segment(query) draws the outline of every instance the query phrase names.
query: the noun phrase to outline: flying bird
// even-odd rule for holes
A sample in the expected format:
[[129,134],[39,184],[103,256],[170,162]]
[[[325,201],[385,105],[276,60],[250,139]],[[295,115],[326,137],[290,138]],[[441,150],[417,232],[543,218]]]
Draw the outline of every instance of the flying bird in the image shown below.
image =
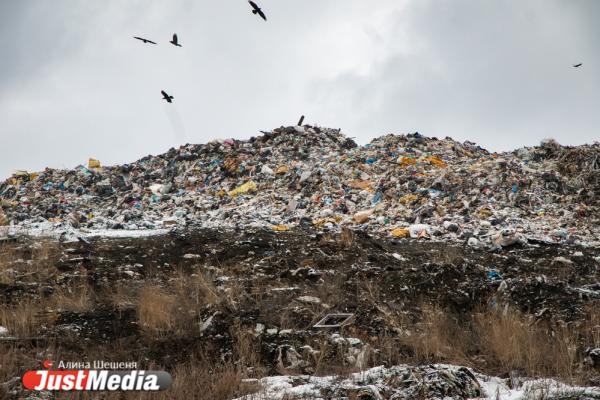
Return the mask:
[[578,68],[578,67],[582,66],[582,63],[580,63],[573,65],[574,68]]
[[163,90],[161,90],[161,94],[162,94],[164,101],[165,99],[168,103],[172,103],[172,99],[174,99],[174,97],[170,95],[169,95]]
[[252,12],[253,14],[257,14],[263,19],[266,21],[267,21],[266,15],[264,13],[258,5],[254,2],[250,0],[248,0],[249,4],[251,5],[253,9]]
[[173,34],[173,37],[171,41],[169,42],[176,46],[181,47],[183,47],[178,43],[178,39],[177,34]]
[[135,36],[134,37],[134,38],[141,41],[145,43],[157,44],[156,42],[143,38]]

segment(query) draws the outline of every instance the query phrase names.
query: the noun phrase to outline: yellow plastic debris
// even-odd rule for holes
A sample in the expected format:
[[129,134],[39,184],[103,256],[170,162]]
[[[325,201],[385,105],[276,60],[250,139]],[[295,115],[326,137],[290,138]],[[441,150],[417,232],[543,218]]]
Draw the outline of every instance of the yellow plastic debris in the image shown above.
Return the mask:
[[403,156],[399,161],[400,166],[405,167],[411,166],[416,164],[416,160],[414,158]]
[[405,228],[397,228],[393,230],[392,229],[391,233],[393,237],[400,238],[407,238],[410,236],[410,232],[409,229]]
[[488,208],[486,207],[481,209],[477,212],[477,216],[482,219],[486,219],[492,216],[493,214],[493,212]]
[[216,195],[219,197],[223,197],[228,193],[224,190],[222,189],[218,191],[217,190]]
[[340,222],[343,218],[340,215],[333,217],[326,217],[317,219],[313,221],[313,225],[317,226],[318,227],[325,225],[327,223],[331,223],[336,224]]
[[275,174],[279,175],[287,173],[289,171],[289,167],[285,165],[281,165],[283,166],[279,166],[275,171]]
[[424,159],[427,161],[431,164],[439,168],[443,168],[447,167],[447,165],[442,159],[437,156],[429,156]]
[[9,183],[12,185],[17,185],[22,183],[25,179],[25,178],[29,177],[29,173],[27,171],[23,170],[18,170],[13,173],[13,174],[11,178],[9,179]]
[[369,210],[365,211],[361,211],[354,214],[353,219],[356,223],[360,224],[364,223],[368,221],[373,212],[372,210]]
[[88,163],[88,167],[89,169],[96,168],[101,168],[101,164],[99,160],[93,158],[89,158]]
[[251,181],[245,183],[233,190],[229,192],[229,195],[233,197],[238,195],[256,191],[257,190],[257,186],[255,182]]
[[271,228],[274,231],[282,232],[284,231],[288,231],[290,228],[286,225],[272,225]]
[[223,162],[223,167],[230,173],[235,174],[239,169],[239,161],[235,158],[228,158]]
[[361,189],[372,190],[372,184],[370,181],[360,180],[352,180],[348,182],[347,183],[347,187],[348,186],[355,189]]
[[50,222],[57,223],[62,222],[62,218],[58,217],[50,217],[52,218],[48,218],[49,223]]
[[8,220],[4,213],[0,210],[0,226],[7,226],[9,224],[8,221]]
[[407,205],[417,200],[418,196],[417,196],[413,194],[409,194],[402,196],[399,200],[400,203],[404,205]]

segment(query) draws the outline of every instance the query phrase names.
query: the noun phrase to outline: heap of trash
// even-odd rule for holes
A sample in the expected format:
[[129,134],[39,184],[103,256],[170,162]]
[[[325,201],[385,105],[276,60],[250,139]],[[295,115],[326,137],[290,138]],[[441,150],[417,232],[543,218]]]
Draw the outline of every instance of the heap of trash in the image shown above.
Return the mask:
[[561,243],[598,246],[599,231],[597,197],[600,192],[600,143],[567,148],[550,139],[539,145],[502,153],[490,152],[470,142],[460,143],[448,137],[441,139],[418,134],[384,135],[361,147],[337,130],[305,125],[278,128],[247,140],[217,140],[204,144],[188,144],[156,156],[147,156],[129,165],[104,166],[96,159],[70,170],[48,169],[34,173],[19,171],[0,185],[0,224],[6,231],[27,231],[42,226],[76,229],[83,232],[97,230],[148,230],[184,226],[229,228],[262,227],[276,231],[284,231],[300,226],[333,231],[345,226],[391,237],[460,241],[474,247],[500,248],[517,244],[536,243]]

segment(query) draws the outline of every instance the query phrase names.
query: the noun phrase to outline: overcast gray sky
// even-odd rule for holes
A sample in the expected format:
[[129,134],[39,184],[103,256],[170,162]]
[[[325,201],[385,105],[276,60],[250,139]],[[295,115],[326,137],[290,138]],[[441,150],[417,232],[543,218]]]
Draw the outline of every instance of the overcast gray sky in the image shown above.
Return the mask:
[[[600,137],[600,0],[258,0],[270,19],[266,23],[251,13],[246,0],[0,0],[0,179],[18,169],[71,168],[94,156],[106,164],[132,162],[148,154],[157,154],[186,142],[201,143],[216,138],[245,138],[275,127],[294,123],[305,113],[307,123],[339,128],[362,143],[386,133],[420,132],[428,135],[475,141],[495,151],[539,143],[542,138],[553,137],[565,145],[592,142]],[[131,38],[135,35],[151,38],[160,45],[146,45]],[[182,49],[167,43],[174,31],[178,33]],[[161,88],[175,97],[173,105],[161,100]],[[570,66],[583,61],[579,70]]]

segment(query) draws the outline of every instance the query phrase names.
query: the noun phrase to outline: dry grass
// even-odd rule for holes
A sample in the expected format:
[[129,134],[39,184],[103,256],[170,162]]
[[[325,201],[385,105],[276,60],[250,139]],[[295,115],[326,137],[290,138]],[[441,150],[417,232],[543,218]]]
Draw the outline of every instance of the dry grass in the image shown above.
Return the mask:
[[32,247],[31,254],[31,259],[35,261],[40,268],[44,268],[53,267],[55,262],[59,259],[61,252],[60,245],[57,241],[50,239],[42,239],[34,243]]
[[239,322],[236,322],[230,329],[230,334],[233,340],[233,349],[236,363],[239,367],[241,371],[245,373],[250,372],[250,375],[254,375],[257,368],[260,369],[260,350],[257,342],[250,331],[243,328]]
[[54,310],[63,310],[79,312],[89,311],[94,303],[95,295],[93,288],[88,283],[80,282],[64,288],[62,287],[55,290],[50,298],[45,302],[45,306]]
[[251,298],[246,288],[243,283],[238,280],[232,280],[227,282],[220,296],[222,300],[221,304],[231,310],[238,310],[243,301]]
[[564,327],[558,327],[552,331],[547,327],[535,325],[531,319],[526,317],[516,310],[505,307],[505,309],[490,310],[477,314],[475,318],[475,330],[480,341],[481,349],[503,368],[509,370],[517,369],[522,370],[529,376],[558,376],[571,380],[573,376],[574,365],[576,358],[577,336],[571,329]]
[[106,292],[105,298],[107,298],[112,305],[118,310],[123,310],[128,309],[136,305],[137,299],[135,293],[135,288],[129,285],[123,284],[118,284],[113,288]]
[[0,326],[3,326],[8,329],[8,333],[10,336],[23,337],[31,337],[37,334],[39,327],[39,322],[37,316],[41,310],[39,303],[27,300],[10,306],[4,305],[0,307]]
[[172,285],[180,300],[196,307],[202,306],[219,302],[220,299],[217,291],[210,278],[203,274],[193,274],[189,275],[182,270],[176,268],[172,281]]
[[[0,350],[0,383],[8,381],[10,379],[14,378],[15,372],[19,370],[19,351],[12,346],[4,345]],[[0,396],[2,393],[0,390]]]
[[354,232],[350,229],[346,227],[343,227],[340,233],[339,238],[339,243],[341,244],[342,248],[347,249],[352,248],[356,240],[356,236]]
[[600,300],[587,306],[585,310],[584,317],[582,321],[580,329],[583,333],[583,339],[585,347],[591,347],[596,348],[600,347],[600,312],[598,311],[600,308]]
[[15,247],[7,244],[0,244],[0,283],[7,284],[13,284],[15,280],[15,267],[16,261],[20,256],[18,252]]
[[59,244],[48,239],[43,239],[33,244],[29,252],[18,246],[11,244],[0,244],[0,283],[13,284],[17,281],[34,282],[46,281],[57,272],[55,265],[59,258],[60,254]]
[[[157,285],[148,284],[138,290],[138,313],[141,327],[149,334],[163,335],[167,333],[184,336],[190,334],[196,334],[199,328],[198,324],[199,318],[197,311],[206,305],[226,303],[233,304],[231,298],[232,292],[219,293],[208,277],[201,274],[186,274],[183,270],[176,269],[169,283],[168,290]],[[120,288],[114,296],[113,303],[128,304],[130,296],[128,288]],[[236,292],[241,289],[235,289]]]
[[[421,321],[411,326],[407,318],[391,325],[401,328],[375,338],[374,347],[380,349],[373,365],[380,363],[391,365],[401,363],[446,362],[469,366],[473,364],[474,357],[480,360],[485,360],[485,367],[496,372],[519,370],[527,377],[552,376],[560,378],[571,383],[582,383],[585,372],[578,370],[578,349],[588,346],[597,346],[599,333],[598,316],[594,314],[592,306],[584,322],[577,327],[552,324],[538,324],[515,309],[482,309],[473,316],[465,315],[456,315],[437,306],[421,305],[422,312]],[[387,320],[394,318],[390,312],[383,315]],[[412,334],[405,334],[407,327]]]
[[173,327],[174,323],[173,311],[175,307],[177,299],[175,295],[167,293],[164,289],[159,286],[151,285],[143,286],[139,291],[138,310],[138,316],[141,327],[148,333],[155,335],[160,335],[165,333]]
[[[207,365],[206,360],[201,359],[197,360],[192,359],[188,362],[178,367],[173,374],[173,386],[168,390],[152,397],[160,399],[189,399],[198,398],[198,394],[202,394],[202,398],[217,400],[228,400],[243,395],[241,391],[242,385],[242,375],[237,367],[230,363],[211,368]],[[205,366],[199,369],[200,364]]]
[[314,375],[321,376],[336,375],[342,377],[346,377],[350,374],[359,370],[353,365],[348,364],[344,357],[344,349],[331,344],[326,340],[320,340],[313,348],[318,352],[315,357]]
[[0,399],[11,399],[16,397],[10,395],[9,391],[11,387],[20,386],[20,378],[25,371],[39,367],[39,362],[35,359],[35,355],[43,350],[38,348],[30,350],[20,344],[14,343],[0,343]]
[[471,345],[471,340],[467,330],[469,326],[462,326],[456,317],[439,307],[425,304],[422,308],[422,320],[420,324],[418,334],[405,337],[402,342],[413,349],[415,359],[421,362],[430,362],[442,360],[465,364],[467,361],[467,354]]
[[343,274],[327,274],[322,277],[323,283],[316,285],[314,291],[314,296],[319,298],[322,302],[327,304],[334,308],[344,303],[347,297],[347,289],[345,285],[347,277]]

